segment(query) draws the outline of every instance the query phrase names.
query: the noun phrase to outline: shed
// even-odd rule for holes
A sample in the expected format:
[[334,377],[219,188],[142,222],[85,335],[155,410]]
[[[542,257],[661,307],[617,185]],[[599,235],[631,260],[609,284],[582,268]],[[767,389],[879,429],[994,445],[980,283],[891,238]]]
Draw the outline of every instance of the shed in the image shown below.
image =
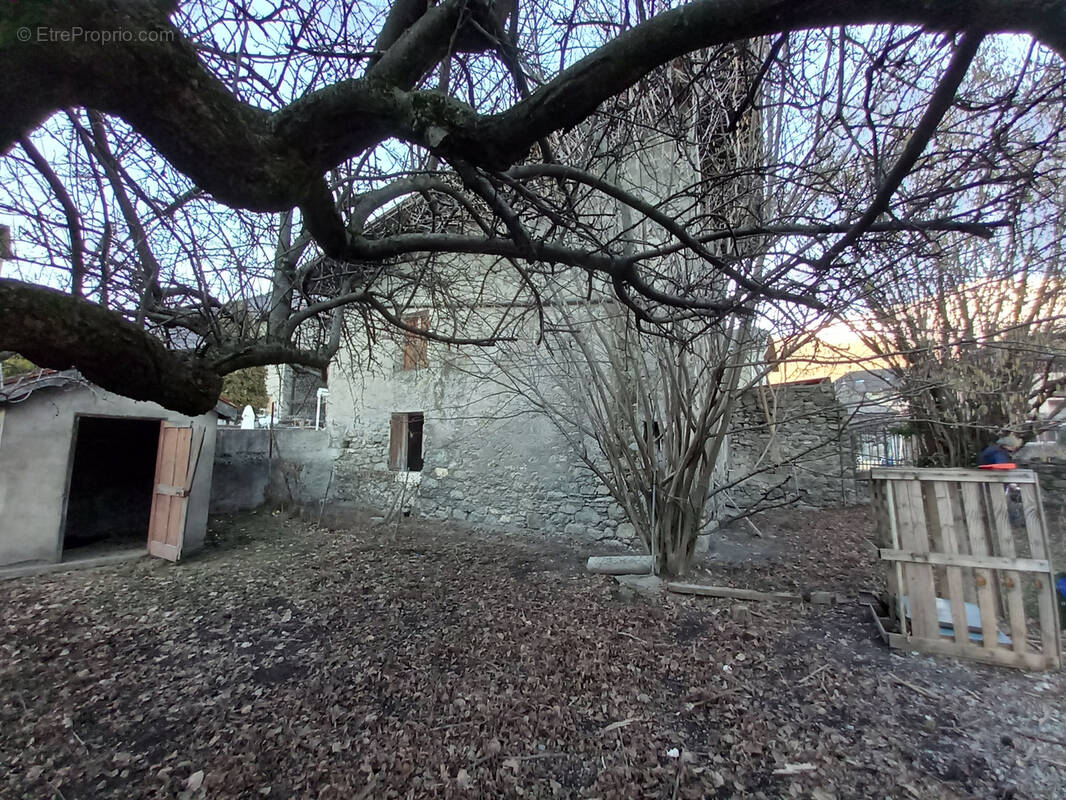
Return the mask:
[[216,411],[192,418],[150,402],[135,401],[101,389],[73,371],[42,371],[5,380],[0,388],[0,565],[69,561],[83,557],[141,550],[174,561],[202,546],[206,530],[217,421]]

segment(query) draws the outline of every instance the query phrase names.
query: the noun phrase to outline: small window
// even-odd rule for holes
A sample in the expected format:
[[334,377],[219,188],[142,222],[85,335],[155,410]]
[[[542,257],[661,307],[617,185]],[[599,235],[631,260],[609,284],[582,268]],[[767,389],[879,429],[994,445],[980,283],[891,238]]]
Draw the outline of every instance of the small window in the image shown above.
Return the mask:
[[[428,340],[424,337],[410,331],[406,331],[403,345],[401,369],[405,371],[428,367]],[[404,317],[403,322],[410,327],[424,331],[429,329],[429,315],[427,311],[417,314]]]
[[407,413],[393,413],[391,420],[389,463],[389,470],[420,472],[423,468],[423,438],[424,414],[420,412],[411,412]]

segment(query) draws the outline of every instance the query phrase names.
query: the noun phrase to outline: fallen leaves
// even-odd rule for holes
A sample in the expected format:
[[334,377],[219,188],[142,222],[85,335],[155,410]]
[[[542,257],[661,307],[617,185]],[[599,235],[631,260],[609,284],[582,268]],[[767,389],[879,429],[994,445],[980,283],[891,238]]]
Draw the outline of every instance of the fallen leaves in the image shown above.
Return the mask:
[[[617,602],[611,582],[582,573],[585,552],[544,536],[502,537],[413,522],[387,533],[358,527],[332,534],[266,514],[243,516],[229,526],[246,528],[232,546],[176,566],[150,562],[0,585],[0,796],[86,798],[308,797],[312,798],[613,797],[890,797],[966,795],[991,796],[1015,784],[1030,796],[1051,796],[1063,778],[1054,745],[1066,732],[1062,710],[1046,701],[1066,688],[1061,675],[1037,684],[1020,675],[891,654],[873,639],[860,610],[776,606],[733,620],[729,603],[703,597]],[[841,536],[834,546],[848,553],[860,538],[853,511],[784,532],[760,519],[764,544],[778,548],[773,560],[740,568],[757,588],[811,587],[814,575],[789,547],[829,553],[825,531]],[[847,556],[822,572],[835,580],[865,568],[864,586],[875,580],[873,568]],[[1034,735],[1025,761],[999,737],[1011,727]],[[935,699],[908,690],[888,676],[925,688]]]

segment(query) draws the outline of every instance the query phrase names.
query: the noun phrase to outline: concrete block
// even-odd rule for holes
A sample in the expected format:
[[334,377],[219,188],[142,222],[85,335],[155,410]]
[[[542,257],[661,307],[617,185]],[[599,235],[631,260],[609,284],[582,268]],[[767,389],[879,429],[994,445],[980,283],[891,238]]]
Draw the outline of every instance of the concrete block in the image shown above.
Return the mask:
[[597,574],[619,575],[650,574],[652,567],[652,556],[648,555],[641,556],[611,556],[589,557],[586,567],[588,571]]
[[627,587],[637,594],[642,596],[649,597],[661,596],[665,590],[664,582],[658,577],[650,574],[644,575],[630,574],[628,575],[619,575],[615,576],[615,580],[624,587]]

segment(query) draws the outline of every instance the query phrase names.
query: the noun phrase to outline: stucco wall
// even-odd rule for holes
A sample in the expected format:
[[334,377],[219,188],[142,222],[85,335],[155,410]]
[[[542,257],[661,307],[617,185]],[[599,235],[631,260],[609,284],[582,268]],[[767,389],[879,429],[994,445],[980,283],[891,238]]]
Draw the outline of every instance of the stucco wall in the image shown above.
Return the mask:
[[321,501],[330,483],[330,473],[341,451],[336,442],[331,442],[330,431],[294,428],[242,430],[237,428],[219,428],[216,442],[214,475],[210,506],[212,513],[227,513],[257,508],[267,503],[309,503]]
[[[189,424],[190,418],[167,410],[153,403],[134,401],[96,388],[80,386],[40,389],[24,401],[3,406],[3,424],[0,433],[0,565],[27,561],[59,561],[64,517],[74,442],[75,420],[78,415],[164,420],[178,424]],[[188,553],[201,547],[205,536],[214,452],[216,416],[212,413],[191,419],[195,432],[194,442],[199,440],[199,430],[205,433],[196,476],[190,492],[183,552]]]

